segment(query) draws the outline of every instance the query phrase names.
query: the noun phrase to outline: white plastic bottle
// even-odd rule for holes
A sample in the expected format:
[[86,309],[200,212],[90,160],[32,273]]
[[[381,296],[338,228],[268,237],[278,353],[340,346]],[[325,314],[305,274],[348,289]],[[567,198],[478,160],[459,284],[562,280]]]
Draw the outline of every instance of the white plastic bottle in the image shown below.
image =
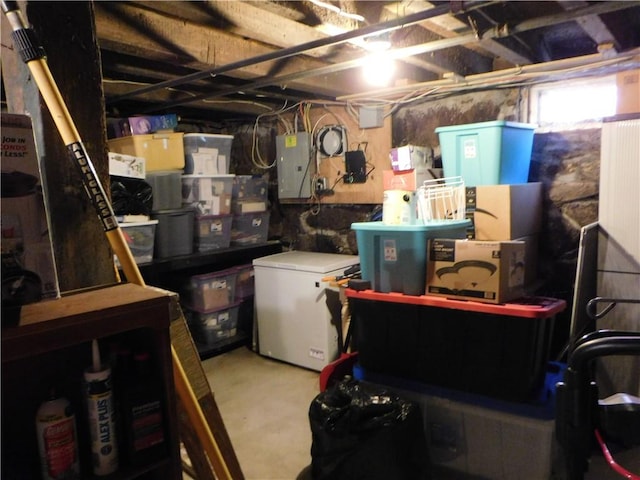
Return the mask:
[[79,479],[80,475],[77,432],[75,418],[70,402],[65,398],[59,396],[52,388],[49,393],[49,398],[41,404],[36,414],[36,426],[41,463],[42,480],[73,479]]

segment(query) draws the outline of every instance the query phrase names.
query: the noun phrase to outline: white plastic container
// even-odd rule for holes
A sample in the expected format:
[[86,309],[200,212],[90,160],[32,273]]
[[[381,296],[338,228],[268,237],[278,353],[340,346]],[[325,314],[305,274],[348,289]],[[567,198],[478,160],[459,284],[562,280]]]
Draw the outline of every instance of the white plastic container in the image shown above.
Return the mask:
[[388,190],[383,192],[383,223],[386,225],[412,225],[416,223],[417,216],[416,195],[416,191],[402,190]]
[[78,447],[78,441],[75,417],[69,401],[65,398],[61,397],[52,389],[48,399],[41,404],[37,411],[35,420],[41,464],[42,480],[54,480],[62,478],[80,478]]

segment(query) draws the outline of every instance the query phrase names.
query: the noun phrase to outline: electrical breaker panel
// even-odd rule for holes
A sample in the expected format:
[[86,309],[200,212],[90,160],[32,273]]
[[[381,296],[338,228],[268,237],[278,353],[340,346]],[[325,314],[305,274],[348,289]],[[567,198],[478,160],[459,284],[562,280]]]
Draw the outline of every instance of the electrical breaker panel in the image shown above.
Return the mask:
[[317,169],[312,157],[310,135],[304,132],[287,135],[280,135],[276,137],[276,154],[278,182],[278,192],[279,198],[306,198],[310,197],[312,193],[311,187],[311,179]]

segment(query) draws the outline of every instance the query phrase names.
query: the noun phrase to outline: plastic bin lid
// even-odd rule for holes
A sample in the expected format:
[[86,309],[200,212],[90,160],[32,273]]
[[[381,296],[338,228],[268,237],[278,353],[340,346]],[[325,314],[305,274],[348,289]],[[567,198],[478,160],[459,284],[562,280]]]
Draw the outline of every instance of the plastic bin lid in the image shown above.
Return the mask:
[[187,133],[183,135],[185,136],[183,137],[205,137],[220,138],[224,138],[233,139],[233,135],[220,134],[200,133]]
[[319,273],[324,273],[340,269],[345,269],[360,262],[358,255],[350,255],[326,253],[314,252],[289,251],[258,258],[253,260],[253,266],[277,268],[283,269]]
[[221,178],[225,179],[230,178],[234,178],[236,174],[185,174],[181,176],[183,177],[181,178]]
[[394,292],[384,293],[371,290],[358,291],[347,288],[345,292],[347,297],[368,300],[408,304],[430,307],[437,307],[497,315],[501,315],[533,319],[544,319],[549,318],[562,311],[566,308],[566,300],[544,297],[525,297],[513,300],[504,304],[494,304],[448,298],[430,295],[413,296]]
[[119,227],[123,228],[132,227],[144,226],[155,225],[159,223],[159,221],[157,220],[148,220],[150,221],[136,222],[120,222],[118,223]]
[[532,124],[508,121],[500,120],[495,121],[483,122],[469,124],[463,124],[459,125],[436,127],[435,133],[460,130],[466,130],[484,128],[504,127],[528,129],[532,130],[538,127],[536,124]]
[[436,230],[446,230],[454,228],[466,228],[471,225],[471,221],[468,218],[463,220],[445,220],[431,221],[427,224],[401,225],[393,225],[385,224],[381,221],[352,223],[350,227],[354,230],[392,232],[423,232]]
[[203,220],[208,220],[223,219],[228,218],[233,216],[233,214],[229,214],[209,215],[202,215],[196,214],[194,218],[198,221]]

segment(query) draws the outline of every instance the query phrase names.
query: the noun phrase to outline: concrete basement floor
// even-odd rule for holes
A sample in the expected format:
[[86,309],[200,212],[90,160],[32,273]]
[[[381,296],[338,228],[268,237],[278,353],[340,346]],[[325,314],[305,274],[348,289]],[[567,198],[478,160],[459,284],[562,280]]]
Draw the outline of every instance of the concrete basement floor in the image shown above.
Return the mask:
[[[311,480],[310,466],[311,462],[310,450],[312,441],[308,413],[311,402],[319,392],[319,373],[261,356],[247,348],[242,347],[206,360],[202,362],[213,393],[246,480]],[[611,470],[600,454],[593,454],[589,471],[583,480],[610,480],[623,478]],[[616,454],[615,459],[629,470],[640,474],[640,448]],[[433,474],[433,480],[456,480],[476,478],[453,472],[440,472]],[[527,478],[527,466],[523,466],[522,476],[516,480],[548,480]],[[191,480],[185,474],[184,479]]]
[[311,480],[309,469],[311,462],[310,450],[312,441],[308,413],[309,406],[319,391],[319,373],[264,357],[244,347],[203,361],[203,366],[219,409],[246,480]]

